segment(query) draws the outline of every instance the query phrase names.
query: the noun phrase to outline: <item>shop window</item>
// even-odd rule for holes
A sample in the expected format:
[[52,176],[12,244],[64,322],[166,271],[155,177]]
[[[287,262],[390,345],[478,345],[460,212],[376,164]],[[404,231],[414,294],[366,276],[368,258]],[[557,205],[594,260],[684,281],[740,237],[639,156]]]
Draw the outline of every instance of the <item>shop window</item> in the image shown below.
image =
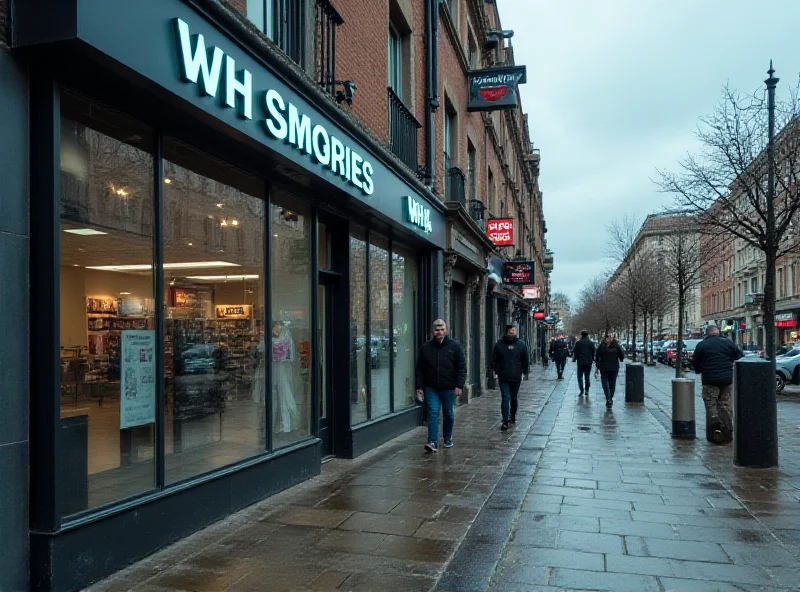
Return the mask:
[[114,502],[156,487],[154,449],[156,418],[156,339],[154,331],[153,218],[153,163],[152,130],[100,105],[63,92],[60,144],[60,362],[60,412],[61,420],[58,481],[61,513],[65,516]]
[[369,347],[366,334],[367,310],[367,246],[364,229],[353,228],[350,235],[350,332],[351,348],[350,379],[351,389],[350,397],[351,407],[351,424],[355,425],[368,419],[368,392],[366,380],[366,372]]
[[391,412],[390,401],[391,384],[390,379],[391,360],[394,354],[391,338],[391,328],[389,322],[389,259],[388,240],[371,234],[369,253],[369,283],[370,297],[369,316],[370,338],[370,400],[371,418],[376,418]]
[[415,329],[416,323],[415,306],[417,298],[417,266],[413,251],[394,245],[392,251],[392,310],[394,370],[393,389],[394,410],[400,410],[414,405],[415,377]]
[[264,324],[265,254],[264,239],[265,196],[264,183],[177,141],[164,141],[164,239],[165,379],[166,409],[165,424],[166,484],[175,483],[255,455],[267,450]]
[[282,191],[273,191],[270,204],[271,244],[271,296],[272,318],[270,328],[272,339],[272,413],[273,447],[278,448],[308,437],[311,433],[311,392],[312,388],[311,307],[312,270],[311,261],[311,234],[314,230],[307,204],[292,194]]

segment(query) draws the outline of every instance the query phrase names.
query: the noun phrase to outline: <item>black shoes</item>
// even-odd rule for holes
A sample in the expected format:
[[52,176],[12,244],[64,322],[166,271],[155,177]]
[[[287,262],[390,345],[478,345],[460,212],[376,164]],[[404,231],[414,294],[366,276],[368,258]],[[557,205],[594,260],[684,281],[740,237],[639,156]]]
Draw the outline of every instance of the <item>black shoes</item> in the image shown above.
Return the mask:
[[502,421],[501,426],[501,431],[507,431],[509,427],[509,422],[507,421]]
[[510,423],[513,424],[517,423],[514,415],[512,415],[510,419]]
[[582,390],[580,390],[579,393],[579,397],[584,395],[584,391]]
[[612,408],[613,404],[613,399],[607,399],[606,403],[606,407],[608,408]]

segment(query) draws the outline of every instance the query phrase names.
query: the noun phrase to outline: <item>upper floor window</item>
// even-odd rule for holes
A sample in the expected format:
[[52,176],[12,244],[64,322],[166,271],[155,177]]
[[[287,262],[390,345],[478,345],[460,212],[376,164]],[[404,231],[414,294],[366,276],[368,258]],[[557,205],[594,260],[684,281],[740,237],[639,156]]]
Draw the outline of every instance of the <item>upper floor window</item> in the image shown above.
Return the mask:
[[475,200],[477,195],[476,182],[476,173],[475,169],[476,165],[476,151],[474,146],[471,141],[468,140],[468,148],[467,152],[468,158],[468,166],[467,175],[469,187],[469,200]]
[[393,24],[389,23],[388,46],[388,85],[395,93],[399,98],[403,99],[403,78],[402,41],[399,33]]
[[309,53],[306,46],[308,39],[307,30],[310,24],[309,17],[311,10],[309,6],[316,0],[246,0],[246,16],[252,22],[284,51],[290,58],[305,68]]
[[488,208],[491,215],[494,215],[496,211],[495,208],[495,199],[496,197],[494,179],[492,172],[490,168],[487,175],[488,201]]
[[479,65],[479,55],[476,41],[473,33],[471,27],[468,31],[467,52],[467,60],[469,69],[472,70],[478,69]]

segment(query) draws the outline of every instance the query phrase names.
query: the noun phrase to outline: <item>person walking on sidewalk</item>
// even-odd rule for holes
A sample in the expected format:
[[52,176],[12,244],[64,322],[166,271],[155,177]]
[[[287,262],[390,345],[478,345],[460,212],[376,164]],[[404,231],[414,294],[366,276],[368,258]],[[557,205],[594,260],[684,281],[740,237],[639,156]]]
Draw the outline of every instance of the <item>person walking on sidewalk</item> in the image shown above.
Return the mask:
[[613,405],[613,399],[615,392],[617,379],[619,374],[620,362],[624,361],[625,352],[617,340],[606,334],[603,341],[597,350],[596,357],[596,375],[600,374],[602,387],[606,398],[606,407],[610,409]]
[[551,343],[549,351],[551,359],[555,362],[558,379],[563,379],[563,374],[568,356],[568,348],[566,343],[563,338],[559,338]]
[[416,365],[416,394],[419,400],[426,403],[428,423],[428,441],[424,448],[429,452],[437,452],[440,409],[444,413],[443,430],[444,448],[453,447],[452,439],[454,416],[455,398],[461,396],[466,380],[466,365],[465,358],[461,345],[456,341],[448,337],[446,323],[439,319],[433,322],[433,338],[422,346]]
[[504,337],[495,344],[492,357],[492,368],[497,377],[501,394],[501,411],[502,417],[501,430],[506,431],[511,423],[516,423],[516,415],[518,407],[518,394],[523,375],[527,376],[529,372],[529,358],[527,344],[518,338],[515,325],[507,325]]
[[596,349],[593,341],[589,337],[588,331],[584,330],[581,333],[581,338],[575,345],[573,351],[573,361],[577,363],[578,371],[578,375],[579,397],[585,393],[588,398],[589,393],[591,376],[591,371],[596,355]]
[[715,443],[726,443],[731,441],[733,429],[731,411],[731,400],[733,376],[733,363],[743,356],[741,352],[729,339],[722,337],[717,326],[712,326],[707,329],[706,338],[696,346],[692,359],[695,373],[702,375],[702,396],[706,410],[706,436],[708,441]]

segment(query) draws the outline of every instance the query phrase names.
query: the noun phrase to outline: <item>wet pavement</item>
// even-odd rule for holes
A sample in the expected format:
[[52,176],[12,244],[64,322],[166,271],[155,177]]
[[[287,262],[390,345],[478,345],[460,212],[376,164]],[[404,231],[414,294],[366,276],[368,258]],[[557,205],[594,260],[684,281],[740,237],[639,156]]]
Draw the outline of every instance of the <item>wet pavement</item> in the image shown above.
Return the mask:
[[[499,432],[499,396],[495,390],[456,410],[455,448],[424,454],[425,429],[419,428],[353,461],[335,460],[325,465],[321,476],[246,509],[114,575],[89,590],[302,591],[457,591],[612,590],[617,591],[800,590],[800,396],[779,397],[780,469],[759,471],[733,468],[731,447],[669,438],[670,370],[646,368],[646,405],[625,405],[622,387],[613,410],[607,411],[597,382],[588,400],[578,398],[573,366],[568,367],[567,380],[557,381],[553,372],[538,369],[520,391],[520,418],[514,430]],[[698,399],[697,426],[704,426],[702,401]]]

